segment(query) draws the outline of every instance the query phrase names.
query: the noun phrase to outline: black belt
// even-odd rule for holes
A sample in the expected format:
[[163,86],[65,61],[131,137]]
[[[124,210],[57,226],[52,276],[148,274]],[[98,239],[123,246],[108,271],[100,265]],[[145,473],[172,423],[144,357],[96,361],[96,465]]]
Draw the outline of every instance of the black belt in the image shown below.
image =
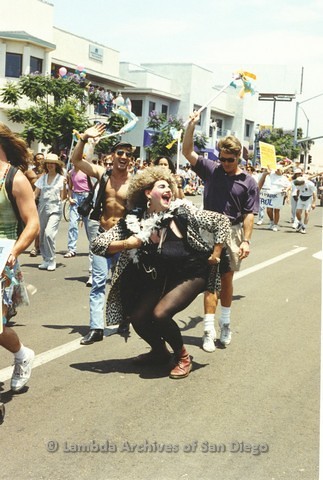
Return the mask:
[[232,226],[237,225],[242,223],[242,220],[231,220],[231,224]]

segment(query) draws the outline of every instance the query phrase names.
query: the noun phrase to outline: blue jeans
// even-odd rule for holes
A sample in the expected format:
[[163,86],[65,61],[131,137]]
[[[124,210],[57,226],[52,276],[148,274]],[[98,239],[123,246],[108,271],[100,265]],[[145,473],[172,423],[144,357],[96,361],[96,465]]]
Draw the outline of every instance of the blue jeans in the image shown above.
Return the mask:
[[78,223],[82,218],[84,225],[88,239],[89,239],[87,227],[88,223],[88,217],[80,217],[80,216],[77,210],[81,202],[88,196],[88,192],[83,192],[79,193],[73,192],[72,195],[72,199],[76,202],[70,204],[70,216],[68,234],[68,250],[75,253],[76,251],[76,245],[78,237],[79,230],[78,229]]
[[[84,192],[80,193],[72,192],[72,198],[76,203],[70,205],[70,216],[68,234],[68,251],[76,253],[76,247],[79,231],[79,221],[82,220],[83,222],[88,241],[91,245],[91,243],[97,235],[99,226],[99,222],[91,220],[87,217],[80,217],[77,209],[81,202],[88,196],[88,192]],[[89,272],[92,273],[92,269],[93,253],[89,247]]]
[[93,255],[92,270],[92,285],[90,293],[90,329],[104,329],[105,322],[104,320],[106,283],[109,272],[114,265],[119,255],[115,255],[111,258],[107,258],[96,255]]

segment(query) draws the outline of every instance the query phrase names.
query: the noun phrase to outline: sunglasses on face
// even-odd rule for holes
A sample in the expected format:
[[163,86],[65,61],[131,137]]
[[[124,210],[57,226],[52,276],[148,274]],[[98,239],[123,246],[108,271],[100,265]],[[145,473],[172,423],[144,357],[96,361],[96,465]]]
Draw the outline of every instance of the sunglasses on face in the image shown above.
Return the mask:
[[233,157],[227,158],[220,157],[219,159],[221,161],[219,162],[226,163],[224,162],[233,163],[236,161],[236,158]]
[[117,150],[116,153],[119,157],[123,157],[121,156],[126,155],[127,158],[130,158],[134,155],[130,152],[128,152],[121,150]]

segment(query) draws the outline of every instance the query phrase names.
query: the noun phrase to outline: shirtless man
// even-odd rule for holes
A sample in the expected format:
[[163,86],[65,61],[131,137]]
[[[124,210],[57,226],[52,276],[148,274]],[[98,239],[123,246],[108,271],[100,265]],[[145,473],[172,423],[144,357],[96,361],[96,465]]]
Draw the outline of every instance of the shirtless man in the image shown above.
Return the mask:
[[[111,156],[113,164],[112,173],[106,185],[105,192],[105,199],[103,203],[103,211],[100,220],[100,228],[106,230],[114,226],[125,213],[127,189],[131,175],[128,169],[129,163],[133,157],[134,146],[126,142],[120,142],[113,146],[111,152]],[[88,333],[81,341],[81,345],[88,345],[103,340],[104,326],[104,311],[106,282],[109,268],[108,259],[93,254],[92,277],[92,285],[90,295],[90,329]],[[94,139],[102,135],[105,131],[105,125],[95,125],[84,132],[74,149],[72,157],[72,163],[78,168],[90,177],[96,177],[99,181],[106,170],[103,166],[93,164],[83,159],[83,152],[84,146],[90,138]]]

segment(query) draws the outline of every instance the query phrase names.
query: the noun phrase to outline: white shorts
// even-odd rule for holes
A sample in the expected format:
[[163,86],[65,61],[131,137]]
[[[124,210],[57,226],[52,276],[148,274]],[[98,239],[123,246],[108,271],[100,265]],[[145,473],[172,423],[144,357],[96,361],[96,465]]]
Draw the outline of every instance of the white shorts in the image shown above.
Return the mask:
[[308,199],[304,201],[299,198],[298,199],[296,207],[297,210],[303,210],[308,212],[311,210],[312,204],[313,199],[312,196]]

